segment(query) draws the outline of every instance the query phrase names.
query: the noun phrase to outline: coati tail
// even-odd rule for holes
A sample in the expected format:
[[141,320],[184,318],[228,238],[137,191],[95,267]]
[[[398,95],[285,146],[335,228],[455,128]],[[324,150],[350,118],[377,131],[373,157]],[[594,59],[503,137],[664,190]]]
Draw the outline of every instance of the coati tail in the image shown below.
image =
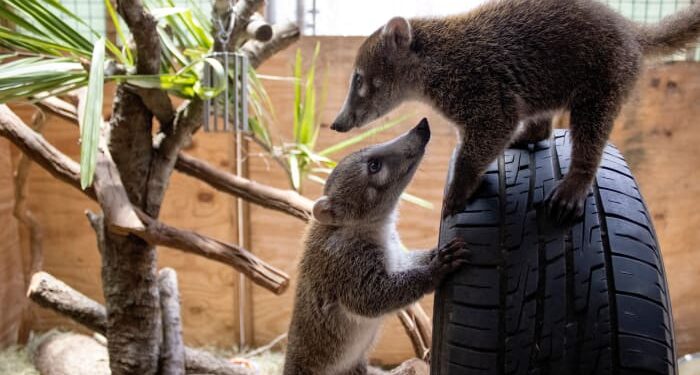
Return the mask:
[[645,55],[668,55],[689,47],[700,39],[700,3],[696,2],[688,7],[672,15],[665,17],[657,24],[640,26],[639,40]]

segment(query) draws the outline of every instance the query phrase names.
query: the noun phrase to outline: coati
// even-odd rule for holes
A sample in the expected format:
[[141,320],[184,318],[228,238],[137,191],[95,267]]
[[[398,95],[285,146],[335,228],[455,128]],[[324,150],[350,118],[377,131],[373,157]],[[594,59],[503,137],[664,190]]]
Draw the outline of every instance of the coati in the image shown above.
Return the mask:
[[324,188],[324,196],[317,200],[313,208],[313,218],[306,235],[304,252],[299,268],[299,275],[284,370],[285,375],[308,375],[379,374],[380,370],[368,367],[366,354],[372,345],[384,315],[415,302],[424,295],[432,291],[445,276],[467,261],[468,253],[462,240],[456,240],[441,248],[428,251],[405,251],[400,243],[396,229],[396,207],[401,194],[412,178],[421,160],[430,136],[429,124],[425,119],[411,131],[392,141],[364,149],[345,157],[332,172]]
[[469,197],[480,183],[479,178],[486,168],[505,148],[514,143],[533,143],[550,137],[552,113],[561,110],[570,110],[573,148],[570,170],[548,197],[546,206],[551,218],[565,224],[582,214],[584,202],[593,180],[616,116],[639,76],[644,57],[669,54],[686,47],[700,37],[700,2],[662,20],[659,24],[646,26],[633,23],[597,0],[493,0],[468,13],[441,18],[394,18],[367,38],[358,51],[346,101],[331,128],[343,132],[361,126],[383,115],[407,99],[426,101],[440,111],[457,126],[460,143],[455,155],[454,176],[444,200],[443,216],[447,217],[464,208]]

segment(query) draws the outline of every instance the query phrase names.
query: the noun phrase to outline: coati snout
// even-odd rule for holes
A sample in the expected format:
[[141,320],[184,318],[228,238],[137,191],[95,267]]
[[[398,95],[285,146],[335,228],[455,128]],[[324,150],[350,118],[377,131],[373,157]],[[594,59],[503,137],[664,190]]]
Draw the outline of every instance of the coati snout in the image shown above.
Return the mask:
[[324,188],[324,196],[318,200],[314,206],[313,213],[316,220],[325,224],[344,224],[356,221],[384,220],[394,209],[400,196],[411,180],[424,154],[426,146],[430,138],[430,128],[427,120],[423,119],[415,128],[399,137],[388,142],[363,149],[348,156],[341,160],[329,177]]
[[403,101],[407,95],[406,91],[407,85],[403,85],[403,78],[414,56],[409,49],[411,42],[411,26],[405,18],[394,18],[367,39],[373,42],[365,42],[360,49],[355,62],[355,68],[351,76],[349,90],[343,106],[332,125],[331,129],[341,132],[346,132],[357,127],[361,127],[387,113]]

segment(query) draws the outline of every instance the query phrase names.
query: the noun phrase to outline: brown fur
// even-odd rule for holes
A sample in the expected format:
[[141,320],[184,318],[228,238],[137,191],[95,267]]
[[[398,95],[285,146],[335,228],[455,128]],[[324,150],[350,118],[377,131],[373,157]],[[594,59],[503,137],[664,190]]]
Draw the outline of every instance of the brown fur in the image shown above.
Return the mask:
[[[366,353],[373,343],[383,316],[414,302],[433,289],[442,278],[462,264],[467,253],[462,242],[454,242],[439,250],[406,252],[400,245],[394,222],[396,206],[400,195],[412,177],[422,157],[429,134],[425,123],[394,141],[362,150],[343,159],[334,170],[325,187],[325,195],[314,206],[315,218],[309,226],[305,241],[305,249],[301,263],[284,370],[285,375],[346,375],[381,374],[380,370],[368,367]],[[373,174],[367,173],[370,160],[380,160],[383,166],[380,172]]]
[[638,77],[644,55],[671,53],[696,41],[700,33],[700,4],[693,5],[653,26],[638,26],[596,0],[494,0],[466,14],[442,18],[394,19],[367,39],[358,52],[350,92],[333,128],[341,132],[363,125],[387,112],[406,99],[426,100],[454,122],[460,131],[460,144],[455,163],[455,174],[447,193],[443,214],[447,217],[464,208],[469,195],[475,190],[486,167],[512,142],[533,142],[550,136],[550,117],[555,111],[568,110],[571,114],[571,126],[574,145],[570,170],[548,199],[548,210],[558,221],[567,222],[580,215],[615,118]]

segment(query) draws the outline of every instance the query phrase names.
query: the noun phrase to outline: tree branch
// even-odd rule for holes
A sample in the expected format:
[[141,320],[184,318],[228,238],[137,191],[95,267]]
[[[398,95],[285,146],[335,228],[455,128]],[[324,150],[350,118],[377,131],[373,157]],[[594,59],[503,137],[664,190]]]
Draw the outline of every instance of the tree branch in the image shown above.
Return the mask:
[[411,340],[417,358],[425,361],[429,361],[430,347],[432,340],[432,328],[430,320],[425,312],[418,302],[399,311],[397,315],[401,322],[407,334]]
[[300,32],[297,26],[293,23],[288,23],[284,25],[273,25],[273,36],[268,42],[262,42],[255,40],[250,40],[241,46],[241,52],[247,56],[252,67],[256,68],[271,56],[284,49],[299,39]]
[[225,243],[194,232],[171,227],[148,216],[141,212],[137,211],[141,219],[146,225],[145,231],[132,233],[152,244],[170,247],[202,256],[231,266],[248,277],[257,284],[277,294],[282,294],[287,288],[289,284],[289,277],[283,272],[267,264],[245,249],[236,245]]
[[27,292],[27,296],[34,302],[43,307],[52,309],[69,317],[79,323],[93,330],[104,334],[106,330],[107,320],[105,307],[76,291],[64,283],[45,272],[38,272],[32,276],[30,285]]
[[[101,334],[105,334],[107,330],[107,316],[104,306],[89,298],[47,273],[41,272],[32,276],[32,284],[27,294],[30,299],[41,306],[56,311]],[[231,375],[245,375],[252,374],[250,370],[238,367],[225,360],[217,358],[210,354],[199,350],[185,347],[185,362],[187,373],[196,374]]]
[[182,337],[182,329],[178,286],[176,272],[171,268],[164,268],[159,271],[158,278],[160,301],[163,324],[163,341],[161,351],[161,360],[160,369],[163,374],[181,375],[185,375],[185,348]]
[[[243,199],[266,208],[276,210],[293,216],[305,221],[309,220],[311,216],[312,201],[292,190],[279,189],[262,184],[223,171],[203,160],[180,152],[174,169],[208,184],[217,190]],[[42,101],[38,103],[42,108],[72,122],[77,126],[77,115],[74,116],[75,106],[59,99],[53,98],[51,102]],[[73,112],[64,109],[73,107]]]
[[[242,248],[215,240],[195,233],[174,228],[160,222],[145,214],[136,208],[132,207],[146,226],[142,229],[133,225],[123,225],[124,229],[129,233],[137,236],[152,245],[170,246],[227,264],[246,274],[255,282],[276,293],[282,293],[288,285],[288,275],[267,264]],[[79,165],[49,144],[44,138],[32,131],[8,108],[4,105],[0,105],[0,136],[4,136],[16,145],[33,160],[58,179],[69,184],[93,199],[97,199],[94,189],[80,190]],[[102,178],[96,175],[96,181]]]
[[199,99],[194,99],[183,104],[177,113],[174,122],[174,128],[171,135],[164,134],[165,136],[160,143],[156,145],[155,152],[152,159],[150,168],[151,174],[148,179],[147,192],[148,190],[145,212],[154,217],[158,217],[160,210],[163,197],[167,188],[169,179],[173,171],[178,154],[190,138],[192,134],[201,124],[203,113],[203,102]]
[[286,213],[305,221],[310,220],[313,203],[314,202],[292,190],[278,189],[249,180],[220,170],[204,161],[182,153],[178,157],[176,168],[181,172],[204,182],[216,189],[223,192],[237,196],[250,202],[264,207]]
[[150,13],[145,10],[140,0],[116,0],[117,4],[117,10],[126,23],[133,36],[137,53],[137,60],[136,65],[138,74],[155,74],[159,73],[160,63],[161,45],[157,31],[157,21]]

